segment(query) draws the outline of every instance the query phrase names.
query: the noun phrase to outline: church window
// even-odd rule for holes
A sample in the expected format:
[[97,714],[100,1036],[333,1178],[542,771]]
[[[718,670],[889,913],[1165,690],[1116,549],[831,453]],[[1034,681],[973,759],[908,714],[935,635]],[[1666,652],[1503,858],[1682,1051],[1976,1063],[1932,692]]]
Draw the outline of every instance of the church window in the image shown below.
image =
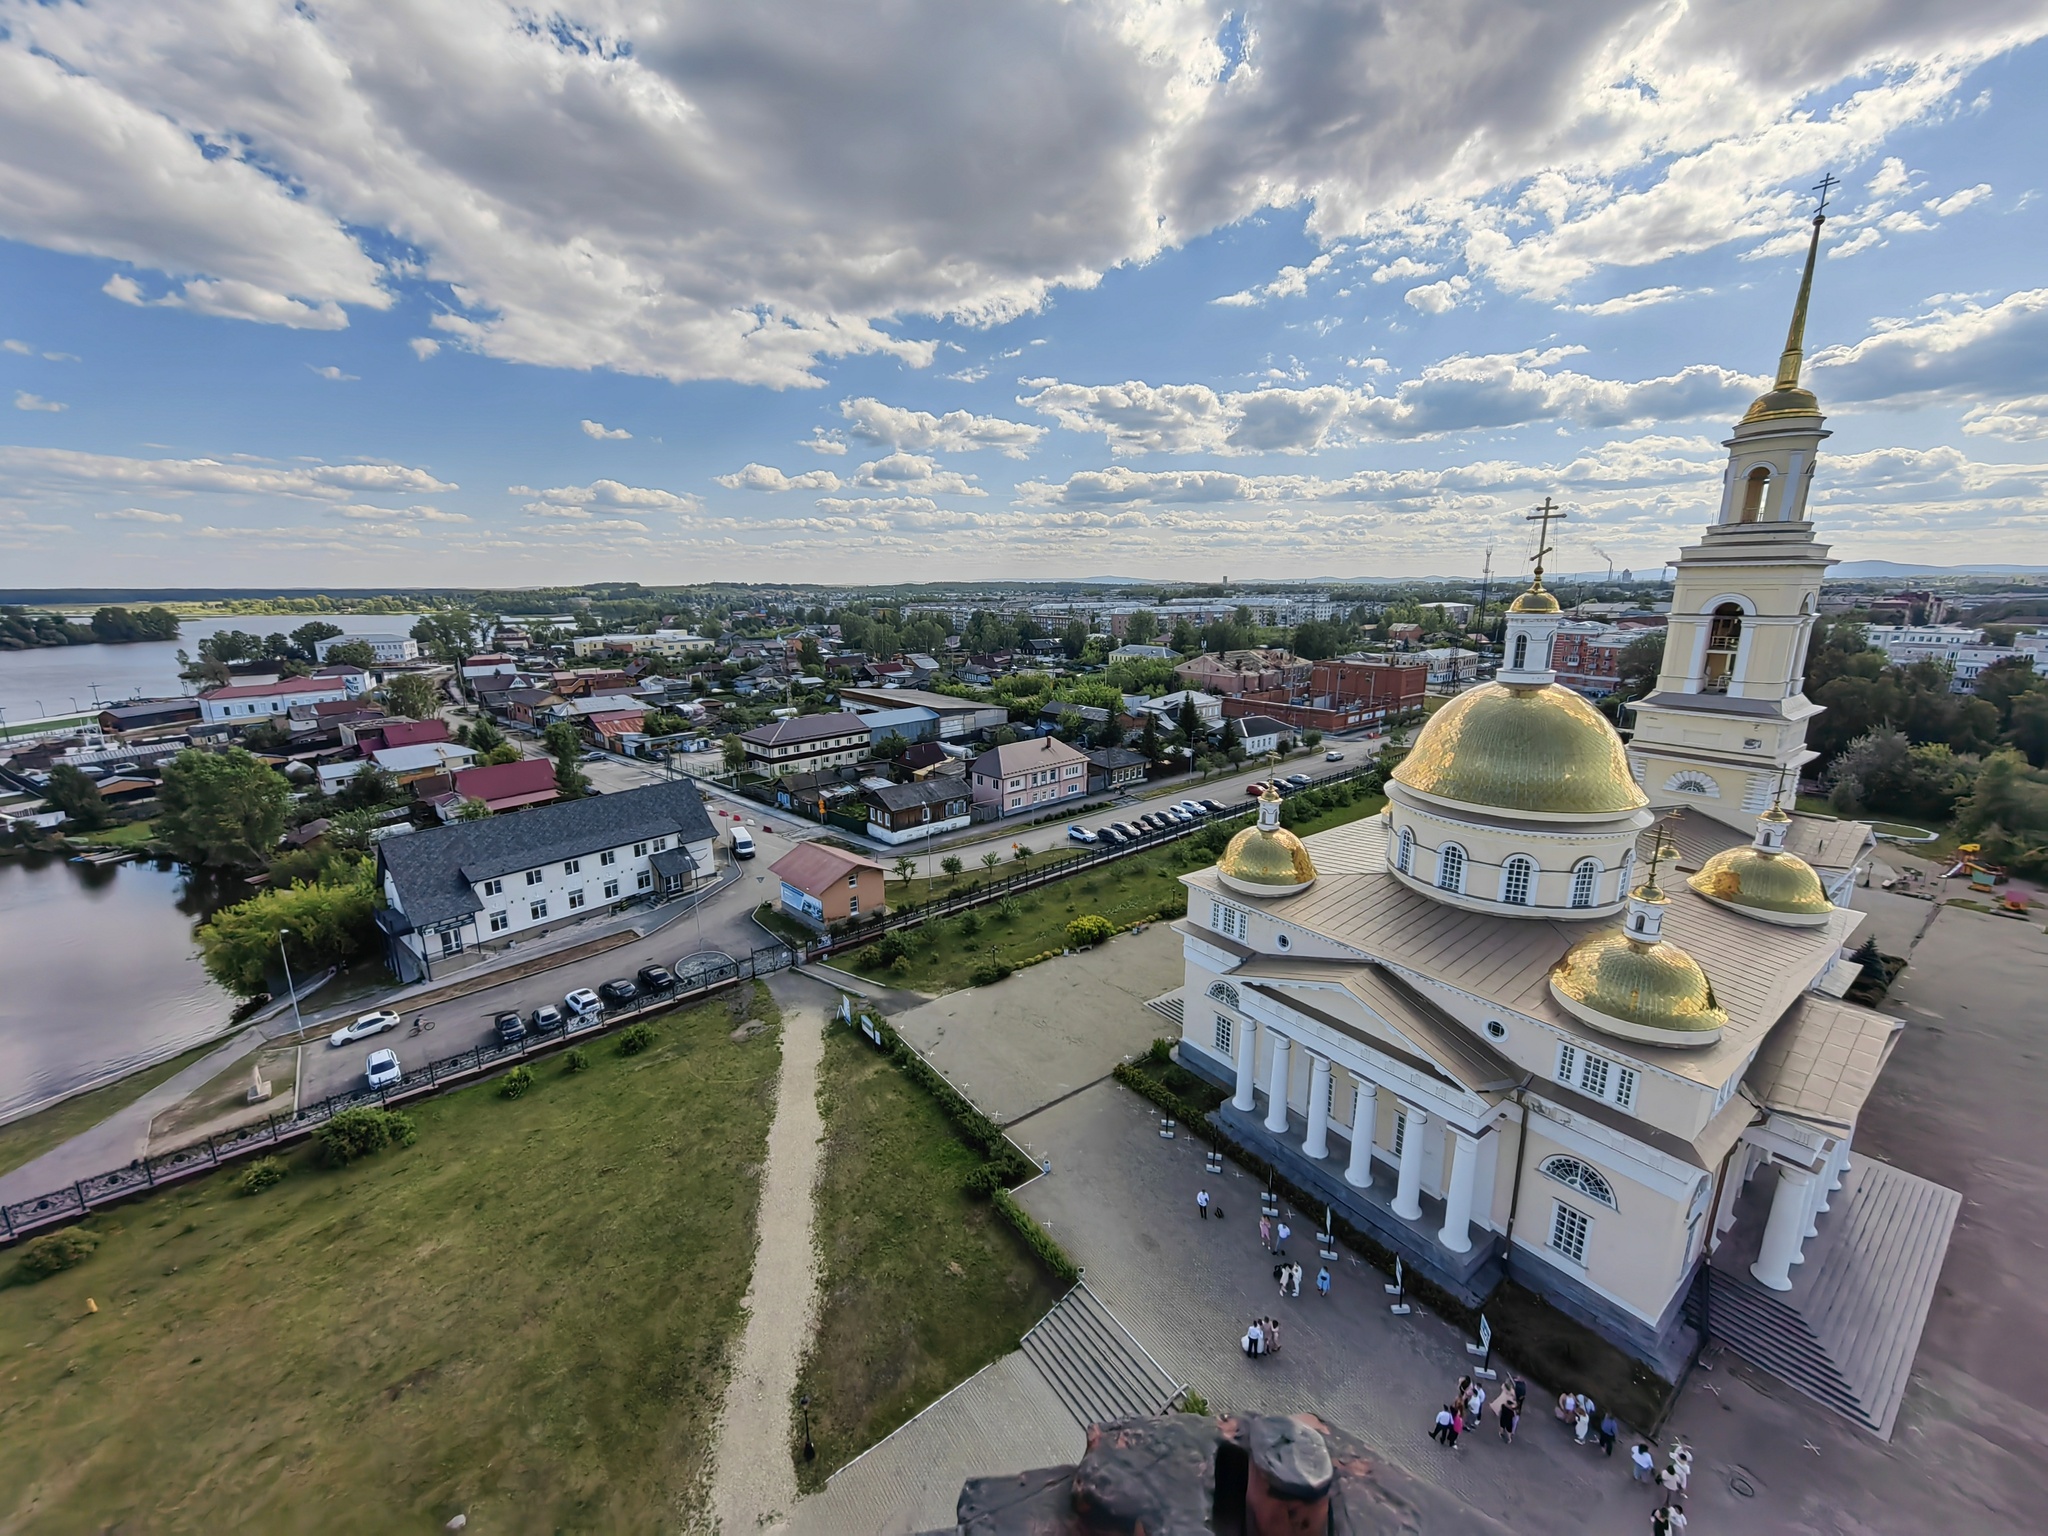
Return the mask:
[[1570,1043],[1560,1043],[1556,1073],[1557,1080],[1568,1085],[1575,1080],[1579,1055],[1578,1048]]
[[1392,1157],[1398,1160],[1403,1154],[1407,1124],[1407,1115],[1405,1109],[1399,1109],[1395,1112],[1392,1142],[1390,1150]]
[[1573,869],[1570,897],[1570,905],[1574,908],[1591,908],[1595,903],[1597,879],[1600,870],[1599,863],[1591,858],[1579,862]]
[[1513,855],[1504,864],[1502,884],[1502,901],[1507,904],[1520,905],[1532,905],[1532,890],[1536,868],[1534,861],[1524,855]]
[[1771,476],[1770,468],[1758,465],[1750,471],[1743,484],[1742,495],[1738,518],[1740,523],[1753,523],[1759,520]]
[[1458,844],[1450,843],[1441,848],[1438,855],[1437,888],[1462,894],[1466,859],[1464,850]]
[[1637,1079],[1637,1073],[1631,1069],[1617,1067],[1615,1074],[1615,1081],[1612,1100],[1617,1107],[1625,1109],[1632,1109]]
[[1211,927],[1226,937],[1242,939],[1247,935],[1246,913],[1224,903],[1212,903],[1211,914]]
[[1512,668],[1519,670],[1526,666],[1528,647],[1528,637],[1525,633],[1516,636],[1513,653]]
[[1396,864],[1398,871],[1405,874],[1411,872],[1413,860],[1414,840],[1412,830],[1404,827],[1401,831],[1397,845]]
[[1620,890],[1626,894],[1630,889],[1635,855],[1633,849],[1624,854],[1620,870]]
[[1616,1201],[1611,1186],[1601,1173],[1577,1158],[1566,1156],[1552,1156],[1542,1162],[1539,1169],[1543,1174],[1584,1194],[1589,1198],[1610,1208],[1616,1208]]
[[1585,1059],[1581,1072],[1581,1089],[1596,1097],[1603,1098],[1607,1095],[1610,1065],[1606,1060],[1589,1055]]
[[1719,786],[1711,776],[1697,772],[1683,771],[1671,776],[1665,785],[1666,791],[1715,798],[1719,798]]
[[1702,691],[1711,694],[1726,694],[1732,678],[1742,630],[1742,609],[1735,603],[1723,603],[1714,610],[1709,624]]
[[1576,1265],[1584,1263],[1591,1220],[1583,1213],[1561,1202],[1555,1203],[1549,1246]]
[[1215,1050],[1220,1054],[1228,1058],[1232,1049],[1233,1023],[1226,1015],[1218,1014],[1214,1016],[1214,1031],[1213,1035]]
[[1207,996],[1235,1010],[1241,1007],[1238,991],[1230,983],[1218,981],[1209,987]]

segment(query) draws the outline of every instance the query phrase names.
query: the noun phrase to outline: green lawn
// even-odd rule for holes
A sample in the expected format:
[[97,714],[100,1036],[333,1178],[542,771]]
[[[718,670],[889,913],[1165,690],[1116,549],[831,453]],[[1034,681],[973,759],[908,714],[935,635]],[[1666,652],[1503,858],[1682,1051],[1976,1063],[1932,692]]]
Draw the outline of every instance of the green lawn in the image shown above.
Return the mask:
[[809,1394],[816,1462],[796,1462],[802,1485],[811,1488],[959,1382],[1010,1350],[1057,1298],[1059,1287],[987,1202],[967,1196],[961,1184],[982,1159],[959,1138],[935,1102],[853,1029],[835,1023],[827,1036],[819,1090],[827,1137],[818,1189],[817,1232],[823,1267],[819,1328],[798,1389]]
[[[629,1058],[610,1039],[588,1043],[589,1070],[569,1075],[561,1055],[538,1060],[531,1092],[508,1101],[493,1081],[413,1107],[419,1141],[338,1172],[318,1171],[302,1149],[282,1184],[253,1198],[236,1194],[234,1171],[93,1218],[103,1244],[81,1267],[32,1286],[0,1288],[0,1440],[7,1448],[0,1529],[426,1531],[464,1512],[473,1531],[669,1530],[699,1508],[730,1349],[739,1340],[779,1049],[776,1031],[733,1043],[734,1010],[724,998],[656,1020],[657,1044]],[[763,987],[737,1000],[760,1017],[777,1017]]]
[[14,1121],[0,1127],[0,1173],[17,1168],[127,1106],[218,1045],[218,1040],[191,1049],[155,1066]]
[[[935,994],[968,985],[973,969],[993,957],[1014,964],[1035,955],[1065,947],[1064,925],[1078,915],[1099,914],[1121,926],[1163,911],[1183,911],[1180,874],[1213,864],[1216,854],[1210,845],[1233,835],[1245,823],[1237,822],[1160,847],[1097,865],[1010,898],[1015,910],[1005,914],[1001,903],[928,924],[906,935],[914,945],[901,970],[883,962],[869,945],[837,959],[835,963],[886,984]],[[1304,835],[1378,812],[1386,803],[1380,794],[1360,794],[1352,804],[1332,807],[1295,821],[1294,829]],[[891,883],[891,903],[920,900],[927,889],[943,895],[950,888],[943,878],[935,882]],[[961,876],[958,888],[969,889],[981,871]],[[1003,865],[1005,876],[1018,866]]]
[[151,841],[154,835],[152,820],[140,820],[106,828],[102,830],[72,835],[72,841],[103,847],[122,847],[133,846]]

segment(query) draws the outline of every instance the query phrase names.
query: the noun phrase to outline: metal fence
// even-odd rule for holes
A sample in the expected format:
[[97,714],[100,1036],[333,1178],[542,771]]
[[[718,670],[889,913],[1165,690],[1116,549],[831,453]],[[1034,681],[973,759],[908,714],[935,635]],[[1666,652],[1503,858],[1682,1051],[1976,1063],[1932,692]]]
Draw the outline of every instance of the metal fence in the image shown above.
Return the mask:
[[242,1157],[302,1141],[340,1110],[364,1106],[386,1107],[423,1098],[470,1082],[493,1069],[552,1050],[568,1040],[593,1038],[658,1010],[788,968],[801,960],[788,946],[778,944],[757,949],[745,957],[694,970],[670,988],[647,992],[628,1006],[594,1015],[569,1017],[553,1029],[531,1030],[519,1043],[486,1045],[429,1063],[381,1089],[364,1088],[329,1097],[284,1116],[270,1115],[260,1122],[210,1136],[174,1150],[137,1159],[124,1167],[84,1178],[66,1188],[0,1207],[0,1245],[82,1217],[98,1207],[215,1169]]

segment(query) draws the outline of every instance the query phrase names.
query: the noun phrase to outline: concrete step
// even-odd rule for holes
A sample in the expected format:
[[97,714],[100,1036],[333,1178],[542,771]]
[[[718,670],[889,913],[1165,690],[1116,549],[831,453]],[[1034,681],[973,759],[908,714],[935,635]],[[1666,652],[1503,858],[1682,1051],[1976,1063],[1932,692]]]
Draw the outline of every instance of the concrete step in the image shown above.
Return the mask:
[[1136,1342],[1085,1284],[1076,1285],[1022,1340],[1023,1351],[1082,1428],[1123,1418],[1150,1416],[1164,1411],[1179,1391],[1179,1386]]

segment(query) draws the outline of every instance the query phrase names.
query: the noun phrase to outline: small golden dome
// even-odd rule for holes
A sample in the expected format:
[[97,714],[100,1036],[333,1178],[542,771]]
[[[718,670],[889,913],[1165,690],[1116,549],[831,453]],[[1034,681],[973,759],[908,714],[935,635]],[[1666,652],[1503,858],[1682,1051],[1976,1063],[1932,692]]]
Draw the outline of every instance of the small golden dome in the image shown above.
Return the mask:
[[1794,386],[1774,388],[1756,399],[1741,418],[1742,424],[1795,416],[1817,416],[1821,414],[1816,395],[1805,387]]
[[1745,846],[1716,853],[1687,882],[1691,889],[1708,900],[1762,919],[1788,926],[1819,926],[1834,909],[1816,873],[1808,863],[1795,855]]
[[1620,738],[1604,717],[1581,696],[1562,686],[1520,687],[1487,682],[1456,697],[1431,716],[1392,778],[1408,788],[1444,801],[1561,816],[1621,814],[1637,810],[1649,803],[1632,776]]
[[1717,1003],[1711,983],[1693,957],[1669,942],[1645,943],[1617,930],[1580,940],[1553,968],[1549,977],[1552,994],[1562,1007],[1585,1023],[1621,1037],[1645,1043],[1696,1047],[1712,1043],[1726,1026],[1727,1016]]
[[1538,584],[1518,596],[1507,610],[1510,614],[1555,614],[1561,612],[1560,604],[1553,595]]
[[1265,897],[1297,893],[1318,878],[1311,857],[1299,838],[1279,824],[1282,801],[1270,782],[1261,797],[1258,824],[1240,831],[1231,841],[1218,862],[1219,877],[1230,888],[1252,896]]

